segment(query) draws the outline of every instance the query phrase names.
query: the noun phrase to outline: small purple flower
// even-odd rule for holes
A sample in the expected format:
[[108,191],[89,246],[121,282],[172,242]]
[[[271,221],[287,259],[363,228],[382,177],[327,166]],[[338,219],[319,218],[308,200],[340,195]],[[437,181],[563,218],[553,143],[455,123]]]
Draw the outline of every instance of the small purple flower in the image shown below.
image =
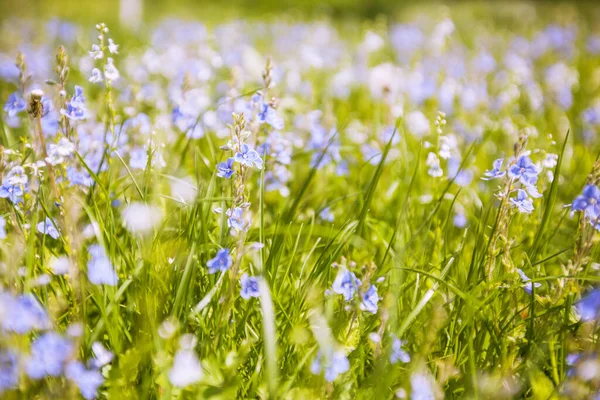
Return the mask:
[[573,202],[571,207],[573,211],[583,211],[588,218],[594,220],[600,216],[600,189],[595,185],[587,185],[584,189],[582,195],[578,196]]
[[378,308],[378,304],[379,298],[376,287],[372,284],[367,291],[363,295],[362,301],[360,305],[360,309],[366,311],[370,312],[374,314],[377,313]]
[[246,166],[251,167],[256,166],[257,169],[262,169],[263,165],[263,161],[255,150],[250,148],[247,144],[242,144],[239,152],[234,155],[234,160],[239,163]]
[[330,207],[325,207],[320,211],[319,216],[322,220],[329,222],[333,222],[334,220],[334,216],[330,209]]
[[504,161],[503,158],[498,158],[500,159],[496,159],[493,163],[493,169],[485,172],[484,175],[483,180],[489,180],[502,177],[506,174],[506,172],[500,170]]
[[17,204],[23,201],[24,190],[23,186],[19,185],[10,185],[4,184],[0,186],[0,198],[8,198],[13,204]]
[[54,239],[58,239],[60,237],[60,233],[50,218],[46,217],[45,221],[43,221],[37,224],[37,229],[40,233],[49,235],[50,236]]
[[104,377],[96,368],[88,369],[79,361],[73,361],[68,364],[66,368],[66,377],[75,383],[79,389],[83,397],[88,400],[92,400],[96,397],[98,388],[104,383]]
[[283,129],[284,125],[283,119],[278,114],[276,110],[267,103],[263,102],[257,114],[257,120],[262,123],[266,123],[272,126],[274,129],[279,130]]
[[233,158],[229,158],[224,162],[218,163],[216,169],[217,167],[217,176],[228,179],[234,174],[233,165],[235,160]]
[[111,286],[116,286],[118,282],[118,278],[116,273],[113,268],[113,266],[102,246],[98,244],[93,244],[88,247],[88,251],[90,255],[90,259],[87,264],[87,274],[90,282],[96,285],[101,285],[103,284]]
[[538,174],[539,174],[539,169],[536,167],[528,156],[520,156],[515,163],[510,166],[508,172],[508,176],[513,179],[517,179],[522,183],[526,185],[533,185],[536,183]]
[[240,279],[241,289],[240,293],[241,297],[247,300],[251,297],[255,297],[256,298],[260,296],[259,289],[259,280],[255,277],[249,277],[245,272]]
[[360,280],[354,274],[344,267],[342,267],[338,272],[337,276],[333,283],[332,288],[332,292],[343,295],[345,301],[349,301],[353,298],[355,293],[358,289],[361,284]]
[[588,295],[584,297],[577,303],[576,307],[580,315],[582,320],[587,322],[590,321],[595,320],[598,318],[600,307],[600,290],[594,288]]
[[246,228],[243,218],[244,211],[241,207],[237,207],[232,209],[228,209],[226,213],[228,217],[228,227],[241,231],[245,230]]
[[392,352],[390,356],[390,361],[393,365],[399,361],[403,363],[408,363],[411,359],[410,355],[401,347],[406,343],[399,339],[395,336],[393,336],[392,348]]
[[517,269],[518,274],[520,275],[521,279],[523,282],[523,287],[524,291],[531,295],[534,286],[536,288],[541,287],[541,283],[538,282],[534,283],[531,282],[529,277],[520,269]]
[[49,327],[50,323],[47,312],[32,294],[24,294],[17,297],[14,297],[7,293],[0,293],[0,309],[4,311],[0,325],[4,331],[11,331],[20,334],[24,334],[36,329],[45,329]]
[[534,209],[531,199],[529,199],[526,192],[522,189],[518,189],[517,198],[511,198],[510,203],[518,209],[522,213],[527,213],[527,214],[531,213]]
[[210,275],[218,271],[225,271],[231,267],[233,263],[232,257],[230,255],[229,249],[226,248],[218,250],[218,251],[215,257],[207,262],[208,272]]
[[66,360],[70,357],[73,350],[73,346],[69,340],[54,332],[49,332],[42,335],[34,341],[31,347],[31,357],[27,360],[26,371],[28,376],[33,379],[41,379],[47,376],[57,376],[61,375]]
[[324,369],[325,379],[329,382],[333,382],[339,375],[348,371],[350,366],[348,359],[344,352],[332,350],[328,352],[327,357],[323,357],[323,353],[319,351],[315,359],[311,365],[311,371],[314,375],[318,374]]
[[66,105],[66,109],[61,109],[60,113],[70,119],[76,121],[86,119],[87,113],[85,106],[85,99],[83,95],[83,89],[79,86],[75,86],[75,93],[72,97],[70,101]]
[[9,117],[13,117],[17,114],[21,112],[26,110],[27,106],[26,102],[23,98],[19,97],[16,92],[10,95],[6,102],[4,106],[4,110],[8,115]]
[[19,368],[18,364],[17,355],[13,351],[9,350],[0,350],[0,395],[5,389],[12,389],[17,387],[19,379]]

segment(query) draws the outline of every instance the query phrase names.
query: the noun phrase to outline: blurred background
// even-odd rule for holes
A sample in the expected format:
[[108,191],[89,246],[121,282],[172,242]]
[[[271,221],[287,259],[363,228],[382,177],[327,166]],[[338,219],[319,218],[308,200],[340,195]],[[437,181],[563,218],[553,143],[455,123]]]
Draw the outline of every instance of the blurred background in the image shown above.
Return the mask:
[[557,1],[551,0],[527,2],[523,1],[452,1],[406,0],[229,0],[225,2],[218,2],[211,0],[105,0],[97,1],[75,0],[0,0],[0,20],[14,17],[47,19],[51,17],[63,18],[83,23],[95,23],[101,20],[111,25],[118,23],[138,25],[142,22],[148,23],[168,17],[174,17],[201,20],[208,23],[237,18],[261,18],[278,17],[284,14],[290,18],[309,19],[328,17],[335,19],[372,19],[383,16],[394,20],[417,8],[421,11],[425,8],[442,4],[475,12],[492,9],[500,15],[507,12],[511,14],[522,6],[535,6],[541,13],[545,9],[555,9],[564,5],[584,10],[584,14],[599,14],[598,1]]

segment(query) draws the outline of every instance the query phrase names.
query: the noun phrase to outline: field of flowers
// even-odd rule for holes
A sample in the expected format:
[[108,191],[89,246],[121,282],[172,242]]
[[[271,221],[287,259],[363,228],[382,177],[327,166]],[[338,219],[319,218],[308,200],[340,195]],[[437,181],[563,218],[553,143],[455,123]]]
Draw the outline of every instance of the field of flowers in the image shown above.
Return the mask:
[[5,399],[236,399],[394,399],[568,399],[600,398],[600,288],[600,186],[600,7],[539,9],[515,4],[511,10],[436,7],[397,18],[355,21],[279,19],[234,20],[203,24],[201,19],[167,19],[141,26],[136,32],[99,23],[92,27],[61,20],[5,19],[0,26],[0,295],[0,398]]

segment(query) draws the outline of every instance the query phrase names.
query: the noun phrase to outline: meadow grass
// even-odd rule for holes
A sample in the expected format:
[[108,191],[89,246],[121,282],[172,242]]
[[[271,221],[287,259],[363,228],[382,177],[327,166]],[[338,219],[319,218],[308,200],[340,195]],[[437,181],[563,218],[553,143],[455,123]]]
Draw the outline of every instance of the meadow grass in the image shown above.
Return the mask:
[[[495,17],[492,8],[435,8],[400,25],[382,20],[334,26],[330,21],[270,23],[238,21],[209,28],[177,19],[135,34],[77,25],[6,20],[0,36],[0,93],[7,102],[0,124],[0,238],[0,393],[3,398],[263,398],[413,398],[593,398],[600,384],[597,335],[598,227],[600,193],[598,156],[600,37],[586,15],[567,5],[536,17],[534,6],[518,6]],[[49,345],[41,339],[55,332],[65,343]]]

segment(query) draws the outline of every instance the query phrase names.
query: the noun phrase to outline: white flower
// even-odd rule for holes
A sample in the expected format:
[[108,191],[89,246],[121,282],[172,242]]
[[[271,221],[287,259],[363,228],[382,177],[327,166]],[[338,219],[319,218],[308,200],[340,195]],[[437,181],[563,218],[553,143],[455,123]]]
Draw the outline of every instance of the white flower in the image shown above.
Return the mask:
[[427,135],[430,131],[430,123],[423,113],[419,111],[414,111],[407,114],[405,119],[407,127],[409,132],[419,137]]
[[111,54],[118,54],[118,49],[119,45],[115,44],[113,40],[109,38],[108,40],[109,44],[108,43],[108,48]]
[[162,220],[163,214],[160,208],[142,203],[134,202],[126,207],[122,214],[124,225],[129,232],[144,234],[151,232]]
[[103,76],[101,72],[98,68],[93,68],[92,73],[89,79],[87,80],[91,83],[99,83],[103,81],[104,80]]
[[68,257],[63,255],[57,258],[53,258],[50,263],[52,270],[55,275],[62,275],[68,273],[70,265],[70,261]]
[[109,57],[107,63],[104,67],[104,73],[107,80],[114,81],[118,80],[120,78],[120,74],[116,67],[115,67],[113,63],[113,59]]
[[98,44],[93,44],[92,47],[92,51],[88,52],[90,56],[94,59],[102,59],[104,56],[103,52]]
[[199,382],[203,374],[200,363],[195,353],[191,350],[185,349],[187,350],[179,350],[176,354],[174,359],[173,366],[169,372],[169,379],[174,386],[181,387],[185,387],[195,383]]

